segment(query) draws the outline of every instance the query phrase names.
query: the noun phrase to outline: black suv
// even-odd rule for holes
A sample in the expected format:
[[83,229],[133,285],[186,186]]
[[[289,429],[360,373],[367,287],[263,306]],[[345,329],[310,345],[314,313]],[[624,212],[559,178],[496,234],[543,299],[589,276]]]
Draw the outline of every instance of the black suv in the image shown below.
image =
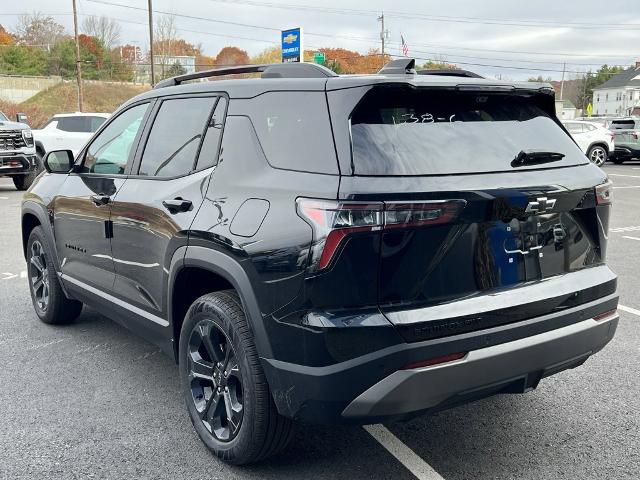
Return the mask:
[[[306,64],[243,66],[174,77],[126,103],[105,123],[75,160],[68,151],[50,152],[45,161],[48,174],[41,176],[23,199],[22,228],[32,298],[37,315],[46,323],[66,323],[77,317],[85,303],[156,344],[177,360],[190,419],[203,442],[223,460],[238,464],[253,462],[281,451],[291,439],[294,422],[359,424],[414,417],[497,393],[521,393],[534,389],[542,378],[579,365],[611,340],[618,324],[616,277],[605,263],[611,192],[606,175],[586,158],[556,118],[553,90],[546,84],[500,82],[469,76],[417,75],[410,59],[390,62],[378,75],[338,76],[321,66]],[[184,83],[207,76],[251,73],[262,77]]]

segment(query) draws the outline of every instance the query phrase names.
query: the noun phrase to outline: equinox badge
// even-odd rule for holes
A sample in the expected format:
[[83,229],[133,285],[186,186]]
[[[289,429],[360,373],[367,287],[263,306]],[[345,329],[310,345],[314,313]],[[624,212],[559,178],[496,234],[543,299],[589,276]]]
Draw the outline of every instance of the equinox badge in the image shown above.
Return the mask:
[[549,199],[546,197],[540,197],[533,201],[529,202],[526,208],[525,213],[540,213],[552,211],[554,207],[557,199]]

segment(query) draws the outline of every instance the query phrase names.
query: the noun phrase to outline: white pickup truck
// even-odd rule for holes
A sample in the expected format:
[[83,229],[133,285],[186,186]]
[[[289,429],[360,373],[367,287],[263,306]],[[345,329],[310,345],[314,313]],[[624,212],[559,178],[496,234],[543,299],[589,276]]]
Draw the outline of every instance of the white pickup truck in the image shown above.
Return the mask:
[[71,150],[75,156],[90,138],[93,134],[105,121],[111,115],[106,113],[91,113],[77,112],[69,114],[55,114],[40,130],[33,130],[33,134],[38,155],[42,158],[48,151],[63,150]]

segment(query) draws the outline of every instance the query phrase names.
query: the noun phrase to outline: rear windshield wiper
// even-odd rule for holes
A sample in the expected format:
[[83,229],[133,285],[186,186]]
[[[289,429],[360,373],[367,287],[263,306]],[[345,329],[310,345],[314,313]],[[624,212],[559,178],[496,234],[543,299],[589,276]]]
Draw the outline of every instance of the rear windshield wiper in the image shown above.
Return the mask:
[[556,152],[532,150],[523,150],[511,161],[511,166],[515,168],[520,166],[541,164],[553,162],[562,160],[565,156],[564,154]]

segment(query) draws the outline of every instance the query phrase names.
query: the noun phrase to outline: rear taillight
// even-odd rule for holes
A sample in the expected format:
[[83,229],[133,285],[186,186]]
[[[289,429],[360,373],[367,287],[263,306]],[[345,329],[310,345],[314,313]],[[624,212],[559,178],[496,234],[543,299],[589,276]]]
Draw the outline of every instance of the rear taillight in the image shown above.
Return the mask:
[[313,227],[313,242],[311,252],[310,271],[323,270],[330,264],[343,241],[349,235],[386,229],[410,228],[447,223],[455,219],[466,205],[465,200],[451,200],[420,202],[339,202],[335,201],[301,198],[297,200],[297,213]]
[[385,203],[385,213],[384,211],[385,228],[392,228],[415,227],[426,225],[436,225],[450,222],[455,219],[467,203],[463,200],[444,200],[442,201],[435,201],[412,203]]
[[604,205],[611,204],[612,198],[612,184],[609,180],[605,183],[597,186],[595,188],[596,201],[597,205]]

